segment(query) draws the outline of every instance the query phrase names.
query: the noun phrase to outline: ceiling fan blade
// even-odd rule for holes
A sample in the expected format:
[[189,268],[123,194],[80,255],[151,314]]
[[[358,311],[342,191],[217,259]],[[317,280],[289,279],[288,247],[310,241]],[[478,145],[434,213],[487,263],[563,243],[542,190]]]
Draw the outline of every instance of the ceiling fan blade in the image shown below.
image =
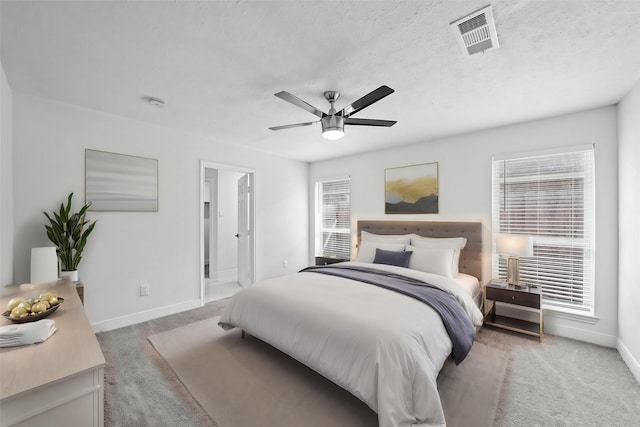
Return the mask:
[[319,121],[315,121],[313,122],[309,122],[286,125],[285,125],[268,128],[271,130],[279,130],[291,128],[298,127],[308,126],[318,122]]
[[344,123],[346,125],[374,126],[389,127],[394,125],[397,121],[384,120],[370,119],[366,119],[354,118],[346,117]]
[[297,97],[286,91],[282,91],[275,94],[275,96],[280,98],[297,106],[321,118],[325,116],[326,114],[320,110]]
[[355,101],[343,109],[337,114],[344,117],[348,117],[389,95],[394,93],[394,90],[385,85],[383,85],[366,95]]

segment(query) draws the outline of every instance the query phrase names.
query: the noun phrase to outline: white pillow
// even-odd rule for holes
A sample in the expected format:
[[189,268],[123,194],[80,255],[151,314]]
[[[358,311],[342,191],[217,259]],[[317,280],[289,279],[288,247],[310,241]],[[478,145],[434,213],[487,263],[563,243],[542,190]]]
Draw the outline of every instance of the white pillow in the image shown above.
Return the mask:
[[368,231],[361,231],[361,241],[379,242],[386,243],[399,243],[405,245],[410,244],[411,236],[410,234],[402,235],[379,235],[367,232]]
[[375,258],[376,250],[378,248],[385,250],[394,251],[404,251],[406,245],[398,243],[387,243],[366,241],[362,241],[359,246],[358,254],[356,260],[358,262],[372,263]]
[[457,269],[454,270],[454,262],[456,250],[444,248],[423,248],[410,245],[406,245],[405,250],[413,252],[409,264],[410,269],[436,274],[451,278],[457,276]]
[[459,272],[459,263],[460,253],[467,243],[467,239],[463,237],[447,238],[436,238],[420,236],[416,234],[411,234],[411,240],[410,244],[413,246],[425,248],[446,249],[451,249],[455,250],[452,270],[455,277]]

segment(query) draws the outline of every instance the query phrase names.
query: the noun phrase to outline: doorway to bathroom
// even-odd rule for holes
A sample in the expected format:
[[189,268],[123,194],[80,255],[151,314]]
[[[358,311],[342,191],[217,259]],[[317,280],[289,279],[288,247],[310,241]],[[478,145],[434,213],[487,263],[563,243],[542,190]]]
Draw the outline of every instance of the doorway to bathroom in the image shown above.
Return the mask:
[[201,283],[201,298],[203,304],[209,302],[229,297],[244,287],[253,283],[255,275],[255,246],[254,242],[255,206],[254,198],[255,172],[251,169],[205,161],[201,161],[200,169],[201,207],[200,223]]

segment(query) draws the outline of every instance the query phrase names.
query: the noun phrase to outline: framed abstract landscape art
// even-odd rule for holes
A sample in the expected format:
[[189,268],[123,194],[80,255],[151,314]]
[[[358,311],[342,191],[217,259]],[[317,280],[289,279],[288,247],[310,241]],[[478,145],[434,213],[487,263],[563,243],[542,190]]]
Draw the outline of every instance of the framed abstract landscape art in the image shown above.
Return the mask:
[[385,169],[385,214],[423,214],[438,213],[438,162]]

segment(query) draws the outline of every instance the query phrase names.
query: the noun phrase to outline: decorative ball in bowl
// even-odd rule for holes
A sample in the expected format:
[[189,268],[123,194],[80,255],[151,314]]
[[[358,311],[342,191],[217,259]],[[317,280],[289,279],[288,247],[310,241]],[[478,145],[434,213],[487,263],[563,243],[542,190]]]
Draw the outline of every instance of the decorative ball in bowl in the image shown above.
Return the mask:
[[38,297],[26,299],[21,297],[14,298],[8,303],[6,311],[2,313],[2,316],[14,323],[23,323],[36,321],[45,318],[58,309],[60,305],[64,302],[64,298],[58,297],[54,292],[45,292]]

